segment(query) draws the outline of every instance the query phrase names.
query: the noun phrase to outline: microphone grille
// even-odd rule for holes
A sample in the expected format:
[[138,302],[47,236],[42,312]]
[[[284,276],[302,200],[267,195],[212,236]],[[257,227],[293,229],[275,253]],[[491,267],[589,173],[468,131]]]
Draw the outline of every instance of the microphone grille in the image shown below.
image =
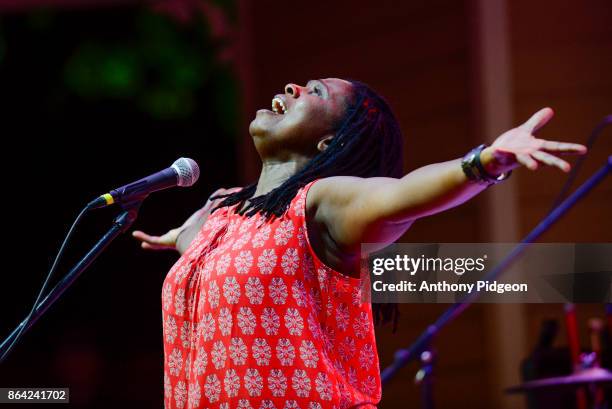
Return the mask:
[[191,186],[196,183],[200,175],[199,165],[193,160],[189,158],[179,158],[173,163],[171,167],[177,172],[178,177],[178,181],[177,185],[183,187],[187,187]]

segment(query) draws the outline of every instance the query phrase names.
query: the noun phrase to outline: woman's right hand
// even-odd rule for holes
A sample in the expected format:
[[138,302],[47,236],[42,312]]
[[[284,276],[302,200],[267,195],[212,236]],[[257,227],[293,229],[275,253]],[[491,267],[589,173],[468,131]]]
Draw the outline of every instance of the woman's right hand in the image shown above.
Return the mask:
[[141,241],[141,248],[148,250],[177,250],[176,243],[177,245],[177,239],[182,229],[184,228],[175,228],[160,236],[153,236],[137,230],[132,232],[132,236]]

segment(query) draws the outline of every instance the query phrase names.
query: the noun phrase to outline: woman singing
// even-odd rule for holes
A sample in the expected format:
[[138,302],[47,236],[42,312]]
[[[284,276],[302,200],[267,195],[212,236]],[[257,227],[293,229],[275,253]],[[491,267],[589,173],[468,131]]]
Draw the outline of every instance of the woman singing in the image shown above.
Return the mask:
[[416,218],[434,214],[463,203],[491,185],[505,179],[513,168],[523,165],[532,170],[546,164],[568,172],[570,165],[553,154],[586,152],[583,145],[546,141],[532,135],[554,115],[550,108],[541,109],[524,124],[501,135],[490,147],[481,145],[459,159],[427,166],[402,175],[402,136],[396,119],[384,99],[362,83],[333,78],[311,81],[304,86],[290,84],[272,100],[272,110],[259,110],[248,128],[263,163],[258,181],[244,188],[220,189],[183,226],[158,237],[134,231],[145,249],[174,248],[182,254],[165,279],[162,295],[165,366],[165,404],[167,408],[277,409],[372,408],[380,401],[381,389],[373,321],[390,321],[396,314],[395,307],[375,308],[362,301],[359,275],[360,243],[380,243],[380,249],[400,238]]

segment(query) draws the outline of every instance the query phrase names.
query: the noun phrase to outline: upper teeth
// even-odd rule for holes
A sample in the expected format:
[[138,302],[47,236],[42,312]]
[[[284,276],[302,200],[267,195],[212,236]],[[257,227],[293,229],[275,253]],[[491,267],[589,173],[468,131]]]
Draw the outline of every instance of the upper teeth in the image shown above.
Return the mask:
[[274,97],[272,101],[272,109],[276,114],[280,113],[284,114],[288,111],[283,100],[277,97]]

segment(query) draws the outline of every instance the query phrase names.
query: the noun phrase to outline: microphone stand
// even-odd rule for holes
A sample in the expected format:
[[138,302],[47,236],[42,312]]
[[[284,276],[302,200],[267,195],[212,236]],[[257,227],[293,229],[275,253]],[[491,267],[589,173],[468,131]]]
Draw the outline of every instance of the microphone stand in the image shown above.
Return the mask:
[[115,238],[129,229],[136,219],[143,200],[122,204],[123,212],[114,219],[112,227],[107,232],[92,248],[61,280],[52,290],[50,290],[47,296],[39,302],[30,318],[26,317],[11,333],[0,345],[0,356],[4,355],[6,351],[12,348],[14,339],[19,337],[35,324],[54,302],[58,300],[61,296],[107,247]]
[[[441,329],[455,319],[473,303],[478,296],[477,292],[466,295],[461,301],[452,305],[431,325],[423,332],[411,346],[396,351],[393,363],[381,371],[381,380],[383,385],[388,383],[400,369],[420,356],[422,366],[417,375],[417,381],[421,386],[421,392],[423,408],[434,409],[433,394],[433,384],[431,378],[433,370],[434,355],[431,349],[433,339]],[[531,243],[535,241],[568,211],[572,207],[605,178],[612,170],[612,156],[609,156],[606,163],[581,186],[558,206],[543,220],[495,267],[485,276],[484,280],[493,281],[511,266]]]

